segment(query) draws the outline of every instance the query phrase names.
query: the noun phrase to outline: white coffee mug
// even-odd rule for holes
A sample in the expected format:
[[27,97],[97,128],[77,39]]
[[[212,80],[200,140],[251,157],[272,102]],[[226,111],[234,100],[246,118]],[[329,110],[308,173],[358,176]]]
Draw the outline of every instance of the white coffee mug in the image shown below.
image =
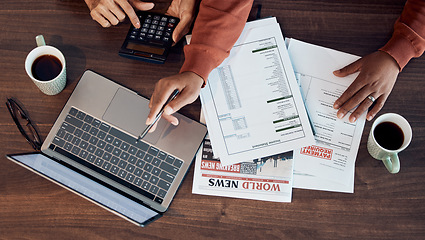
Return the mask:
[[[55,95],[61,92],[65,88],[66,84],[66,64],[64,56],[61,51],[54,47],[46,45],[43,37],[44,36],[40,35],[36,37],[37,47],[32,50],[27,56],[25,62],[25,69],[27,74],[39,89],[44,93],[48,95]],[[57,76],[50,80],[43,81],[35,78],[32,71],[32,67],[36,59],[44,55],[51,55],[56,57],[61,62],[62,68],[60,72]]]
[[[412,137],[412,130],[410,125],[406,119],[399,115],[394,113],[387,113],[378,117],[374,122],[371,128],[368,139],[367,146],[368,151],[372,157],[378,160],[382,160],[385,166],[390,173],[398,173],[400,168],[400,162],[398,157],[398,153],[402,151],[410,144]],[[375,136],[376,133],[375,130],[378,125],[387,122],[392,123],[396,125],[401,129],[403,137],[402,143],[400,145],[397,149],[388,149],[380,145],[384,143],[378,144],[377,137],[379,140],[379,136]]]

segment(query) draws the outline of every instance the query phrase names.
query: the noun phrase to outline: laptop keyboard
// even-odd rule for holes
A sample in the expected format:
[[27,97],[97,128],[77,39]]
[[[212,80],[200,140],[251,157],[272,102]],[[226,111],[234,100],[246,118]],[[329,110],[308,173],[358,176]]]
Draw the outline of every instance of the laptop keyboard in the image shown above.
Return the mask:
[[71,108],[66,118],[53,140],[49,148],[88,167],[93,170],[106,176],[126,186],[161,204],[183,163],[184,162],[142,141],[137,142],[135,138],[75,108]]

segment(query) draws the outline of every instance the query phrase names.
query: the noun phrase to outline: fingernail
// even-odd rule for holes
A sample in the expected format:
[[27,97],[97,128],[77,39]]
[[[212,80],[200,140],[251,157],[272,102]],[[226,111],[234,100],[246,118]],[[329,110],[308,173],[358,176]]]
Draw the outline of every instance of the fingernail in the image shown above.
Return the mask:
[[367,115],[367,120],[370,121],[373,119],[373,115],[369,115],[368,117]]
[[171,115],[173,113],[173,109],[169,106],[166,106],[164,110],[164,113],[167,115]]
[[145,124],[148,125],[151,123],[151,118],[148,117]]
[[356,117],[352,116],[350,116],[349,120],[352,124],[353,123],[356,121]]
[[339,104],[335,103],[334,104],[333,108],[335,109],[339,109],[340,105],[339,107]]
[[340,73],[340,70],[336,70],[332,73],[336,74]]
[[344,116],[344,114],[342,113],[337,113],[337,117],[340,119],[342,119]]
[[140,28],[140,22],[136,22],[135,25],[136,28]]
[[173,120],[171,123],[172,125],[177,126],[179,123],[179,121],[177,120]]

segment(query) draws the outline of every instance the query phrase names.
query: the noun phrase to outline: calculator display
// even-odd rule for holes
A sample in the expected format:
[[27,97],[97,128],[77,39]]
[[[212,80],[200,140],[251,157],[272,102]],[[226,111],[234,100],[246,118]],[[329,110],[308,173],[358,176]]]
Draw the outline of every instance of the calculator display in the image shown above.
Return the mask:
[[138,51],[155,54],[160,55],[161,55],[164,53],[165,49],[163,48],[159,48],[149,45],[137,43],[132,42],[128,42],[126,48],[129,49],[133,50]]

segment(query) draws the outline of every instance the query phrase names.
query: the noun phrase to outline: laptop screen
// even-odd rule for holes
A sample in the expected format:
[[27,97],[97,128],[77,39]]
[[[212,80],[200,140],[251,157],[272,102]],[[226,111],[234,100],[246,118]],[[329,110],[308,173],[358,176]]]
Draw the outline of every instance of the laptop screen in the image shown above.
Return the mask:
[[30,154],[26,154],[8,155],[7,157],[13,161],[58,184],[78,194],[135,224],[142,226],[144,226],[162,216],[162,215],[141,204],[136,202],[89,178],[59,163],[40,153],[32,153]]

